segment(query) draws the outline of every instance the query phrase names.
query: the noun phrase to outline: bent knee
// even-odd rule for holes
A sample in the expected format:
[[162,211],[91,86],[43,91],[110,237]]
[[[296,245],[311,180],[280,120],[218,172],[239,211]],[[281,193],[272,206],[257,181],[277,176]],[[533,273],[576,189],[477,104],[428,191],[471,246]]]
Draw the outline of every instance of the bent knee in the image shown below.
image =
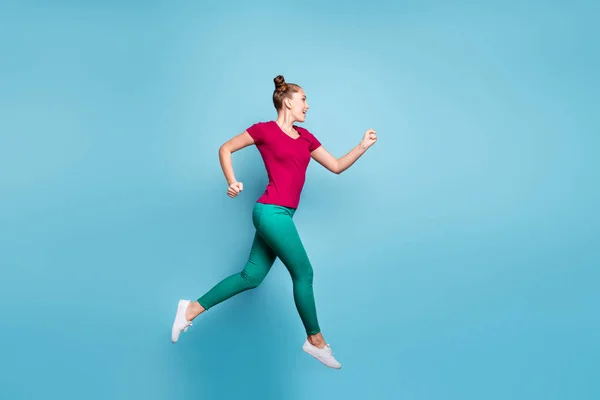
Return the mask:
[[248,289],[252,289],[258,287],[262,282],[264,278],[264,276],[259,276],[251,275],[243,271],[240,275],[245,285]]

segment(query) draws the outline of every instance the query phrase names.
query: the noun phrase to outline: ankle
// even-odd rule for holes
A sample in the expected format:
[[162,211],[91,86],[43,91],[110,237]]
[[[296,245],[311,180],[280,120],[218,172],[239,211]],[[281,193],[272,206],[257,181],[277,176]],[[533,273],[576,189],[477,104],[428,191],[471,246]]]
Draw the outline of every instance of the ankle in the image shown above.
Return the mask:
[[326,344],[322,336],[321,337],[315,336],[309,336],[308,339],[309,343],[316,347],[323,349],[324,348]]
[[204,307],[203,307],[196,301],[194,302],[191,302],[188,306],[186,312],[186,319],[187,321],[191,321],[204,311],[205,311]]

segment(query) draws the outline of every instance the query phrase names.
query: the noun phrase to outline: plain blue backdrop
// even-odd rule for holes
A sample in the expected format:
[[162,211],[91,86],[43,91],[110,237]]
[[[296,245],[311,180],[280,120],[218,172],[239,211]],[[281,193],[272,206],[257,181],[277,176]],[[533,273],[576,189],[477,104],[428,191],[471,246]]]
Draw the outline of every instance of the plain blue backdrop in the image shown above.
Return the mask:
[[[598,399],[600,222],[600,176],[598,124],[599,6],[590,1],[404,2],[169,1],[81,2],[4,1],[0,9],[0,399],[429,399],[433,400]],[[344,368],[331,371],[300,350],[305,336],[294,306],[289,275],[279,260],[261,286],[225,302],[200,317],[175,346],[170,341],[170,329],[178,298],[197,298],[224,277],[243,268],[252,240],[251,209],[268,181],[258,151],[253,146],[234,154],[234,169],[246,188],[240,197],[230,200],[216,154],[221,144],[254,123],[276,118],[272,102],[273,78],[279,74],[305,88],[311,108],[305,125],[338,158],[358,144],[366,128],[377,129],[379,141],[352,168],[335,176],[313,161],[295,220],[315,269],[315,288],[321,327]]]

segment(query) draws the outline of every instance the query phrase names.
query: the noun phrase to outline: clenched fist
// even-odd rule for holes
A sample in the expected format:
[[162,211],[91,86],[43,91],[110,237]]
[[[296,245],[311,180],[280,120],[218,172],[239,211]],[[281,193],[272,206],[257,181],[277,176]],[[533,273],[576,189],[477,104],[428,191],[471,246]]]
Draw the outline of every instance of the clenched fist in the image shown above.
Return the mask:
[[365,149],[367,149],[374,144],[377,140],[377,138],[376,131],[372,129],[368,129],[365,133],[363,138],[361,142],[361,146]]
[[228,189],[227,191],[227,195],[232,198],[236,197],[243,189],[243,184],[240,182],[235,182],[231,184],[230,184]]

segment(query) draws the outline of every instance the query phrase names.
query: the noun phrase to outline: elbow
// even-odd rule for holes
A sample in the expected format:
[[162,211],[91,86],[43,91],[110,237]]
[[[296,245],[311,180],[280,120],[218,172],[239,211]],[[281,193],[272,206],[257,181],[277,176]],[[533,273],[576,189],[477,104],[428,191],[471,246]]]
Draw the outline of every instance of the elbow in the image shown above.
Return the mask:
[[218,157],[221,163],[222,162],[229,156],[230,158],[231,154],[228,150],[228,148],[224,145],[223,145],[219,147],[218,153]]
[[344,170],[340,167],[339,160],[334,166],[331,171],[337,175],[340,175]]
[[225,143],[219,147],[219,151],[218,152],[220,156],[221,156],[227,153],[231,153],[231,152],[227,143]]

